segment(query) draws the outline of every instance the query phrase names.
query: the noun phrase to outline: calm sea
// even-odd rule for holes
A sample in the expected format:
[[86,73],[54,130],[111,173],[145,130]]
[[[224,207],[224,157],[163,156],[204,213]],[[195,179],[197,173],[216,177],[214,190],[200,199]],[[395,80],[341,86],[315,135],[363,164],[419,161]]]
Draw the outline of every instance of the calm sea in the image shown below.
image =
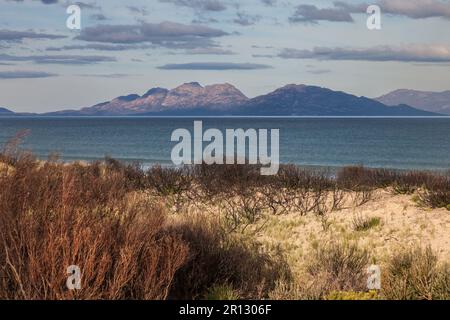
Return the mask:
[[94,118],[44,118],[40,117],[14,118],[0,118],[0,146],[20,131],[29,128],[30,133],[21,146],[25,149],[31,150],[42,159],[55,152],[60,154],[61,158],[68,161],[101,159],[107,155],[124,161],[138,161],[146,165],[158,163],[165,165],[171,163],[170,156],[174,143],[170,141],[172,130],[179,128],[185,128],[192,131],[194,120],[202,120],[204,128],[232,129],[241,128],[246,129],[251,128],[280,129],[280,158],[283,163],[292,163],[305,166],[338,167],[346,165],[361,164],[371,167],[382,167],[404,169],[450,169],[450,118],[255,118]]

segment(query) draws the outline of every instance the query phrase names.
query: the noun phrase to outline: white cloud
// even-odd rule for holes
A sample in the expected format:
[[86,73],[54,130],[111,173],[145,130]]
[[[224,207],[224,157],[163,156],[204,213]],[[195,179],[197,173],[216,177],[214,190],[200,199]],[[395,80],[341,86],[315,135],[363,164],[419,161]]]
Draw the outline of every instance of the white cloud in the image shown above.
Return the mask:
[[432,62],[436,63],[445,62],[450,62],[450,46],[444,45],[404,45],[400,46],[379,46],[367,48],[317,47],[311,50],[302,50],[287,48],[283,50],[278,56],[285,59],[307,59],[330,60],[351,60],[374,61],[388,61],[411,62]]

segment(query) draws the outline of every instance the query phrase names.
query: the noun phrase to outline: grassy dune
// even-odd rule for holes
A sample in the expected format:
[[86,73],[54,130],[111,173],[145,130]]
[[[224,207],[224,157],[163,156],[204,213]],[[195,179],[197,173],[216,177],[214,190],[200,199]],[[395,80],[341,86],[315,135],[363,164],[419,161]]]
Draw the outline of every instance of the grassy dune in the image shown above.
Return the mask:
[[[144,171],[137,165],[123,164],[112,159],[88,164],[63,164],[55,158],[45,162],[39,161],[31,154],[5,149],[0,159],[0,299],[312,299],[450,299],[450,248],[449,244],[450,216],[450,175],[365,169],[361,167],[344,168],[335,176],[325,172],[309,171],[293,166],[283,166],[276,177],[262,177],[255,166],[198,166],[191,168],[172,169],[157,167]],[[379,265],[382,272],[382,290],[368,291],[366,268],[373,263]],[[79,265],[82,275],[82,289],[69,291],[66,286],[67,267],[71,265]]]

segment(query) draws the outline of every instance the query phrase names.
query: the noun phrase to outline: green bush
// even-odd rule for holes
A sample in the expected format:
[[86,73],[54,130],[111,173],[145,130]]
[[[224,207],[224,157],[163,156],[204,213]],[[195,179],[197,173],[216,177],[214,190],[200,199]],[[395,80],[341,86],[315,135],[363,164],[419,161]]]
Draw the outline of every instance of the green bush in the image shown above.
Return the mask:
[[356,231],[366,231],[371,229],[381,224],[381,219],[378,217],[371,217],[371,218],[358,215],[353,218],[353,229]]
[[209,289],[209,290],[206,296],[206,300],[237,300],[239,299],[239,295],[237,293],[231,286],[227,285],[216,285]]
[[332,242],[318,247],[313,255],[307,270],[313,280],[312,288],[314,288],[312,297],[317,298],[323,298],[332,291],[364,291],[367,281],[366,269],[369,262],[369,255],[366,251],[359,248],[356,244],[352,244],[345,242]]
[[390,300],[421,300],[450,299],[450,267],[447,265],[439,265],[437,256],[429,246],[425,249],[420,248],[404,250],[393,256],[389,262],[383,277],[382,286],[383,296]]
[[329,294],[325,299],[328,300],[378,300],[379,298],[378,292],[374,290],[372,290],[368,292],[355,292],[351,291],[347,292],[343,291],[334,291]]

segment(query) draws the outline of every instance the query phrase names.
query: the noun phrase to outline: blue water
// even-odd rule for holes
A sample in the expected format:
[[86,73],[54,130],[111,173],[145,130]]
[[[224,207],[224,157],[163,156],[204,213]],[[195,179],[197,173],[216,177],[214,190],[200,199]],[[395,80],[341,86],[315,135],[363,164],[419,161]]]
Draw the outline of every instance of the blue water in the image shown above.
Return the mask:
[[251,128],[280,129],[280,158],[282,163],[292,163],[305,166],[338,167],[346,165],[362,164],[371,167],[382,167],[404,169],[450,169],[450,118],[205,118],[201,119],[187,118],[37,118],[0,118],[0,146],[21,130],[29,129],[30,133],[21,146],[32,151],[44,160],[51,153],[59,153],[62,159],[69,161],[102,159],[106,155],[122,160],[137,161],[147,165],[158,163],[163,164],[170,164],[170,154],[175,143],[170,141],[171,134],[174,129],[181,128],[192,130],[194,120],[202,120],[204,128],[232,129],[241,128],[246,129]]

